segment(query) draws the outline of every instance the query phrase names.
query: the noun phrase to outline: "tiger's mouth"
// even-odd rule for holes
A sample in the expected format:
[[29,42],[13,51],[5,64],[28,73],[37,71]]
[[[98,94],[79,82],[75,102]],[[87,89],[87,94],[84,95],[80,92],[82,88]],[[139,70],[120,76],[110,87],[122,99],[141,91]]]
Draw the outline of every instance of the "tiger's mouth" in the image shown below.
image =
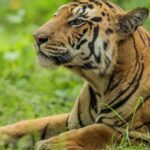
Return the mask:
[[68,51],[67,49],[65,52],[60,51],[62,52],[56,52],[52,50],[48,49],[48,50],[43,49],[37,44],[35,44],[35,47],[39,62],[42,66],[47,67],[62,65],[63,65],[67,64],[71,62],[73,58]]
[[49,53],[43,52],[40,48],[37,53],[39,61],[42,66],[47,67],[55,66],[64,65],[70,63],[72,61],[73,57],[71,57],[71,56],[68,52],[64,53],[58,53],[50,52],[49,50]]
[[39,55],[43,55],[42,56],[46,58],[44,59],[49,59],[55,63],[56,65],[60,65],[65,64],[71,62],[73,58],[68,54],[70,53],[61,53],[63,54],[55,53],[51,53],[48,55],[47,55],[41,51],[39,51]]

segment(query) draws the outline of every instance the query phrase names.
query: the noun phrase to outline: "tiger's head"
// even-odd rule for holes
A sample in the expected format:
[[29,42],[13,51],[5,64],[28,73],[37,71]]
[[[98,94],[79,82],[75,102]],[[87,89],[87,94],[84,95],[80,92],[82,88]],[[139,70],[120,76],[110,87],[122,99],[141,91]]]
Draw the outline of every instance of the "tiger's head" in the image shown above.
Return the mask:
[[136,30],[136,28],[144,23],[148,16],[148,9],[144,8],[139,8],[126,12],[124,11],[114,4],[113,4],[106,0],[75,0],[75,1],[61,7],[58,10],[54,15],[52,19],[42,26],[36,31],[34,35],[36,42],[37,56],[38,54],[39,62],[44,66],[49,67],[62,65],[68,67],[77,67],[83,69],[98,69],[103,74],[107,72],[115,62],[117,56],[117,52],[118,42],[125,39]]

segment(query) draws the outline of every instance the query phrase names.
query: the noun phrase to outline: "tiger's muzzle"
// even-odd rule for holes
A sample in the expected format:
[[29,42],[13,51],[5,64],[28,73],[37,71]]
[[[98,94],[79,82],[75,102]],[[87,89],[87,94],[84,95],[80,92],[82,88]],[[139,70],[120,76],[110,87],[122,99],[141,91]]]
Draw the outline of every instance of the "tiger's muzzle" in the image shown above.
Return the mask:
[[45,35],[47,34],[36,33],[33,35],[36,42],[35,43],[35,47],[39,60],[40,64],[43,66],[50,67],[56,65],[61,65],[66,64],[71,62],[73,58],[71,56],[69,53],[68,49],[66,48],[64,43],[57,41],[52,41],[50,37],[51,36]]

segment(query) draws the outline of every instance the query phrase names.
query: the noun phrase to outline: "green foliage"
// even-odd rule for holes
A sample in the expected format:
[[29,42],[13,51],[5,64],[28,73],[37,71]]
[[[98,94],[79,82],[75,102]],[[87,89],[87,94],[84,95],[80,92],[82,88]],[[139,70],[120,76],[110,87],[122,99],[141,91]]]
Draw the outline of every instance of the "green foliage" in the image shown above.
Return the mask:
[[8,1],[0,1],[0,35],[1,33],[0,39],[1,43],[0,50],[0,63],[1,61],[0,70],[1,70],[0,75],[0,115],[1,125],[8,124],[19,120],[32,118],[65,112],[68,112],[72,106],[77,94],[80,91],[82,82],[79,78],[71,73],[67,70],[63,68],[59,68],[58,70],[47,70],[42,68],[37,64],[36,60],[36,56],[34,50],[34,41],[32,35],[35,29],[51,17],[58,7],[66,2],[66,0],[61,0],[49,2],[50,1],[39,1],[33,0],[32,3],[28,0],[20,1],[22,0],[10,0]]
[[[61,5],[66,3],[68,0],[28,0],[0,0],[0,65],[0,121],[0,125],[9,124],[20,120],[61,113],[70,111],[77,96],[82,86],[83,81],[75,75],[64,68],[60,68],[56,70],[48,70],[44,69],[37,65],[36,58],[34,50],[34,41],[32,35],[38,26],[39,26],[48,20],[53,14],[57,9]],[[112,0],[117,3],[126,9],[134,8],[140,6],[145,6],[150,8],[150,0]],[[146,22],[146,27],[150,29],[150,19]]]

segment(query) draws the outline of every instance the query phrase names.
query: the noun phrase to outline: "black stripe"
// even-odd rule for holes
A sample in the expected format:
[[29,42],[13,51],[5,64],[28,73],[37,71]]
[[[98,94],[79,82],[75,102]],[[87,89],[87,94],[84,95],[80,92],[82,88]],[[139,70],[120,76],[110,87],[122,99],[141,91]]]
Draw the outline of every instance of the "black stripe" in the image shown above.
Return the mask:
[[[141,80],[144,68],[144,66],[142,63],[141,69],[139,68],[140,71],[137,72],[134,79],[133,80],[130,86],[124,91],[123,90],[124,93],[119,95],[117,98],[116,98],[109,104],[112,109],[116,109],[123,105],[136,91],[138,88],[140,83],[140,79]],[[133,87],[134,82],[135,84],[133,88],[130,92],[125,98],[121,99],[118,98],[121,96],[131,88],[132,85]],[[101,113],[107,113],[111,111],[109,108],[105,108],[107,109],[103,109]],[[112,104],[117,101],[118,99],[119,101],[119,102],[113,105]],[[135,81],[138,80],[137,82]]]
[[92,115],[91,110],[91,106],[89,102],[89,115],[91,119],[93,122],[94,124],[95,120],[95,119]]
[[141,78],[142,78],[143,73],[144,69],[144,67],[143,63],[139,69],[140,71],[139,70],[134,81],[131,85],[133,85],[134,82],[135,84],[133,88],[128,95],[124,98],[118,101],[120,102],[117,103],[112,106],[111,107],[111,108],[116,109],[123,105],[137,90],[139,86]]
[[99,3],[99,1],[95,0],[88,0],[91,2],[96,4],[97,6]]
[[[77,35],[75,38],[77,39],[77,43],[78,43],[76,47],[76,49],[80,49],[81,45],[82,45],[86,42],[88,41],[86,39],[82,40],[82,39],[87,32],[88,30],[88,28],[85,28],[82,33],[82,34],[77,33],[73,33]],[[75,35],[74,34],[74,36],[75,36]],[[78,36],[78,37],[77,38],[77,36]],[[75,45],[75,44],[74,43],[74,45]],[[73,48],[74,48],[74,47],[73,46]]]
[[91,19],[91,21],[96,22],[101,22],[102,21],[102,17],[95,17]]
[[68,37],[68,42],[71,47],[74,48],[75,44],[71,41],[71,37]]
[[[133,113],[131,114],[127,117],[126,116],[126,120],[127,122],[131,120],[133,116]],[[150,95],[148,96],[146,96],[143,101],[144,101],[144,104],[148,99],[149,101]],[[142,102],[137,109],[136,112],[140,109],[143,104],[143,102]],[[135,129],[140,128],[140,125],[139,127],[135,127]],[[120,126],[118,127],[120,127],[124,124],[120,124]],[[143,125],[144,127],[144,124]],[[142,125],[141,124],[141,126],[142,126]]]
[[108,35],[113,33],[113,30],[110,28],[109,28],[104,32]]
[[139,56],[137,47],[136,46],[136,42],[133,36],[131,36],[131,37],[133,41],[133,44],[136,54],[135,58],[136,56],[136,61],[135,66],[135,68],[138,63],[138,60]]
[[61,54],[61,56],[53,56],[51,57],[52,59],[55,63],[56,64],[58,65],[67,63],[71,62],[73,58],[68,54],[67,53],[65,54]]
[[69,125],[68,120],[69,122],[69,116],[71,115],[68,115],[66,122],[66,130],[69,131]]
[[95,59],[97,63],[101,63],[101,52],[99,50],[98,55],[95,55]]
[[[139,70],[138,69],[137,67],[137,72],[136,72],[134,77],[133,78],[133,79],[127,88],[119,93],[119,95],[108,104],[111,105],[113,103],[118,99],[120,99],[118,98],[124,94],[124,93],[128,91],[128,90],[132,85],[134,83],[137,76]],[[133,43],[136,55],[135,53],[136,61],[135,66],[135,70],[136,68],[138,63],[138,59],[139,55],[138,57],[138,51],[136,45],[135,40],[133,36],[131,36],[133,40]],[[114,75],[111,76],[108,86],[107,91],[106,90],[105,95],[109,90],[110,92],[109,88],[110,90],[111,84],[114,82],[110,82],[114,79],[112,78],[115,78],[115,72]],[[121,83],[121,79],[113,86],[112,86],[111,90],[113,90]],[[104,110],[106,110],[105,108]]]
[[[85,8],[84,6],[87,6],[85,5],[82,7],[83,12],[78,15],[83,15],[86,11],[87,7]],[[81,10],[80,8],[79,10]]]
[[77,15],[81,9],[80,7],[76,12]]
[[110,87],[115,87],[113,86],[112,86],[114,78],[115,78],[116,73],[114,72],[113,72],[110,78],[106,89],[105,94],[106,96],[107,92],[112,88]]
[[78,113],[77,111],[78,119],[80,127],[84,127],[86,125],[84,125],[82,120],[81,117],[81,111],[80,113],[81,109],[81,105],[80,107],[81,103],[80,105],[80,100],[79,98],[78,105],[78,111],[77,109]]
[[144,70],[144,66],[142,64],[142,69],[140,75],[138,79],[138,83],[137,83],[129,94],[123,99],[118,102],[120,103],[115,104],[113,107],[113,109],[115,109],[121,106],[134,94],[137,90],[139,86],[141,78],[142,78],[143,70]]
[[115,77],[116,79],[116,72],[113,72],[109,80],[109,82],[106,90],[105,93],[106,94],[110,91],[115,90],[113,89],[117,88],[118,84],[119,86],[120,84],[122,80],[123,79],[120,79],[115,82],[114,79]]
[[77,67],[75,68],[78,68],[87,70],[96,69],[97,69],[97,66],[93,66],[89,63],[86,63],[82,65],[67,65],[66,67],[70,68],[69,69]]
[[80,66],[77,67],[87,70],[92,69],[97,69],[97,66],[92,66],[92,64],[90,63],[85,63],[84,65]]
[[145,41],[142,35],[141,36],[141,32],[138,30],[137,30],[141,39],[145,45],[146,45]]
[[107,50],[108,46],[108,42],[109,44],[108,40],[107,42],[104,42],[103,45],[103,49],[106,50]]
[[89,56],[88,56],[82,59],[84,60],[88,60],[91,56],[93,54],[96,60],[96,56],[94,52],[95,50],[95,45],[94,45],[99,33],[99,28],[98,24],[95,28],[94,26],[93,36],[93,40],[88,44],[89,50],[90,48],[90,52]]
[[90,54],[87,56],[81,59],[84,60],[89,60],[92,55],[91,51]]
[[92,53],[93,53],[95,49],[95,45],[94,45],[96,40],[98,36],[99,31],[99,27],[97,25],[94,29],[93,34],[93,39],[89,44],[89,48],[91,52]]
[[76,33],[78,32],[73,32],[73,37],[78,40],[76,41],[79,42],[82,38],[84,35],[85,34]]
[[150,38],[149,34],[145,34],[145,35],[147,38],[149,42],[149,46],[150,44]]
[[96,94],[90,85],[89,87],[90,100],[90,104],[92,108],[95,112],[96,113],[98,113],[97,105],[97,101]]
[[[106,117],[104,116],[102,117],[97,120],[96,119],[96,123],[105,123],[105,124],[107,123],[103,121],[103,119],[109,119],[110,120],[116,118],[116,116],[114,117],[115,116],[110,117]],[[111,124],[109,124],[109,125],[110,125]],[[107,124],[107,125],[108,125],[108,124]]]
[[109,105],[113,104],[116,100],[118,100],[120,96],[124,95],[130,88],[134,83],[136,80],[136,78],[139,72],[139,67],[138,65],[137,71],[134,76],[132,81],[130,82],[128,87],[124,90],[120,92],[118,96],[109,103]]
[[95,8],[94,7],[93,4],[87,4],[87,7],[91,9]]
[[43,140],[47,137],[46,136],[49,124],[47,124],[43,130],[42,135],[41,133],[41,138],[39,139]]
[[109,67],[111,63],[111,61],[109,57],[105,54],[105,61],[106,67],[104,72],[106,72],[106,71]]
[[[74,2],[70,5],[74,7],[80,6],[79,5],[77,2],[73,1],[71,2]],[[74,9],[74,8],[73,7],[73,9]]]
[[103,1],[109,8],[114,9],[114,7],[107,1],[103,0]]
[[81,40],[85,33],[84,34],[85,31],[82,32],[84,33],[80,34],[76,32],[74,32],[72,33],[72,37],[68,37],[68,42],[70,46],[74,49],[76,40],[77,40],[77,43]]
[[83,8],[85,11],[87,9],[87,5],[83,5],[82,9]]
[[[84,14],[79,16],[84,18],[86,18],[84,19],[89,18],[88,13],[86,13]],[[84,25],[86,23],[81,24]],[[85,20],[85,22],[86,22],[86,21]]]
[[87,42],[87,39],[83,39],[76,47],[77,50],[80,49],[83,44]]
[[143,124],[142,125],[135,128],[135,130],[137,130],[145,126],[150,125],[150,122],[147,122]]

